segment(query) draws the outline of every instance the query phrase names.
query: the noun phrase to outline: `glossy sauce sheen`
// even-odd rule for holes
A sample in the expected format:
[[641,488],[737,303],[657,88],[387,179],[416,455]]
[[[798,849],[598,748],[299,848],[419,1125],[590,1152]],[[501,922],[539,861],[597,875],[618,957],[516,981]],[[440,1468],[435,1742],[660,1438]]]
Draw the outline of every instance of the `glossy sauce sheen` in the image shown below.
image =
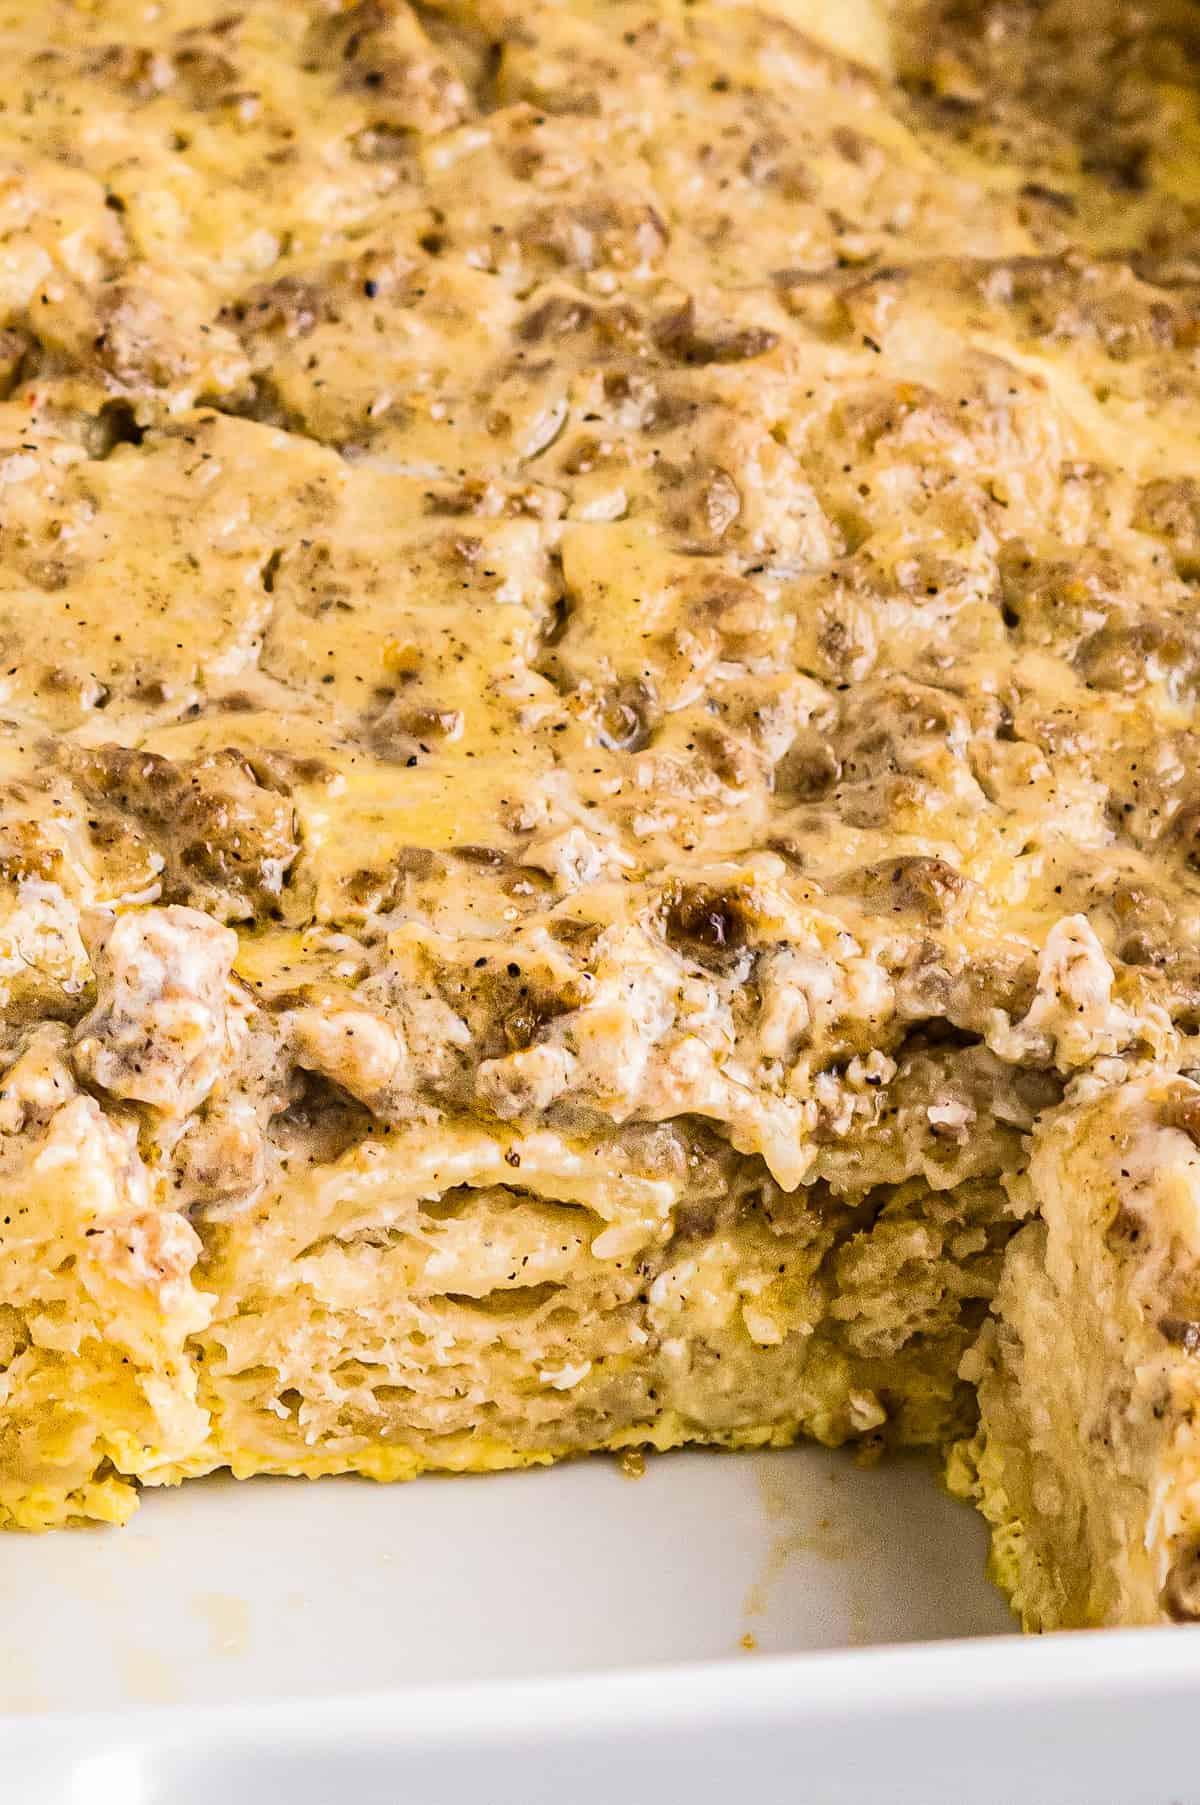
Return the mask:
[[0,116],[0,952],[5,1072],[0,1094],[0,1517],[31,1526],[129,1512],[134,1487],[212,1469],[404,1474],[691,1439],[954,1443],[950,1476],[997,1524],[997,1569],[1030,1624],[1189,1615],[1197,1210],[1191,1121],[1200,1009],[1196,578],[1200,577],[1200,130],[1197,16],[1188,5],[693,5],[117,4],[0,7],[7,99]]

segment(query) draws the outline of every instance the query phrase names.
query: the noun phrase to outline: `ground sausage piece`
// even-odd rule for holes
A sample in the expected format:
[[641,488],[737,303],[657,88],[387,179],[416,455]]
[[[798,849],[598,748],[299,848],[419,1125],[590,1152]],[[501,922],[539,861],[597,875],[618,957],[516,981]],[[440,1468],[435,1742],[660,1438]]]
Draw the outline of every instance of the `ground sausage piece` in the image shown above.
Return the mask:
[[1137,507],[1132,524],[1137,528],[1164,540],[1180,575],[1188,579],[1200,576],[1200,483],[1190,477],[1156,479],[1146,484],[1139,493]]
[[1176,1554],[1161,1595],[1162,1606],[1172,1621],[1186,1623],[1200,1621],[1200,1546],[1189,1542]]
[[719,967],[730,963],[745,945],[749,923],[745,897],[736,891],[722,891],[707,885],[690,885],[675,883],[664,894],[664,933],[668,942],[680,952],[702,964]]
[[194,910],[173,906],[135,910],[82,928],[97,978],[97,1003],[76,1029],[73,1061],[82,1079],[118,1097],[151,1105],[174,1117],[190,1115],[212,1088],[226,1052],[226,986],[238,944],[235,933]]
[[[113,805],[134,820],[166,862],[162,878],[164,900],[194,905],[232,920],[246,919],[275,905],[299,849],[293,803],[281,788],[262,783],[248,759],[235,748],[224,748],[181,764],[153,753],[113,744],[74,752],[68,766],[90,801]],[[274,778],[269,753],[262,760],[263,775]]]
[[655,337],[660,349],[674,360],[697,365],[736,363],[754,359],[772,350],[778,342],[778,334],[771,329],[757,325],[744,327],[724,322],[700,324],[694,301],[689,298],[682,306],[664,317],[657,325]]
[[872,908],[913,913],[924,920],[938,924],[962,912],[972,887],[957,869],[941,858],[917,855],[909,855],[883,861],[852,874],[849,880]]

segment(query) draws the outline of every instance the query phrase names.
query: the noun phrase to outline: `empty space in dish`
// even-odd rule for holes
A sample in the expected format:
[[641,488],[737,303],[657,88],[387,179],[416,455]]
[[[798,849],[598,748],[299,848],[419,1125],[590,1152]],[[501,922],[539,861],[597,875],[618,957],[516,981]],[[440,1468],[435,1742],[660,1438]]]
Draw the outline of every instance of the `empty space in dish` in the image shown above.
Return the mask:
[[504,1679],[736,1657],[750,1665],[763,1654],[1011,1631],[1007,1610],[984,1576],[986,1533],[974,1514],[942,1493],[928,1464],[906,1459],[859,1470],[846,1456],[808,1447],[749,1456],[693,1452],[648,1459],[643,1477],[627,1479],[615,1459],[600,1457],[547,1470],[380,1487],[363,1480],[210,1480],[146,1495],[130,1527],[0,1538],[0,1604],[8,1629],[0,1665],[0,1709],[27,1712],[226,1702]]

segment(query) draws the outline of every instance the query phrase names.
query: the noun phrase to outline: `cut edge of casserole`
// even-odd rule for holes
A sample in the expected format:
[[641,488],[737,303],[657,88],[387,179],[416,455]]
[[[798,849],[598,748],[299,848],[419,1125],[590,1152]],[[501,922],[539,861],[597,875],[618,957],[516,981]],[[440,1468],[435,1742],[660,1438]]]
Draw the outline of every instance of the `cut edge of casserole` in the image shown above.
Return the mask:
[[482,1471],[608,1448],[822,1443],[946,1449],[948,1482],[991,1522],[994,1571],[1029,1628],[1200,1617],[1200,1467],[1193,1442],[1200,1354],[1200,871],[1195,584],[1200,577],[1200,127],[1194,11],[1185,5],[860,4],[823,34],[821,6],[271,0],[70,6],[0,8],[25,103],[0,119],[0,1521],[25,1528],[128,1517],[140,1489],[203,1474]]

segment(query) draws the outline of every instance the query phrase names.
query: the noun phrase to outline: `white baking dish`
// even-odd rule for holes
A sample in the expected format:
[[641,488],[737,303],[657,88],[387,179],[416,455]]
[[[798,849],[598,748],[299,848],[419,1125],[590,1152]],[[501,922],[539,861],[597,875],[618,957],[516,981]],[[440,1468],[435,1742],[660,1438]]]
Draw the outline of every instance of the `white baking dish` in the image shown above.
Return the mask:
[[[654,1461],[635,1483],[605,1459],[538,1473],[379,1488],[358,1481],[207,1483],[149,1497],[129,1530],[0,1539],[1,1695],[10,1716],[0,1736],[0,1798],[26,1805],[326,1805],[406,1799],[421,1805],[639,1805],[642,1800],[732,1801],[750,1785],[766,1800],[1079,1801],[1133,1805],[1200,1799],[1200,1639],[1191,1631],[1020,1640],[983,1575],[983,1528],[915,1463],[858,1471],[842,1458],[807,1449],[763,1456],[680,1455]],[[922,1648],[864,1648],[923,1639]]]

